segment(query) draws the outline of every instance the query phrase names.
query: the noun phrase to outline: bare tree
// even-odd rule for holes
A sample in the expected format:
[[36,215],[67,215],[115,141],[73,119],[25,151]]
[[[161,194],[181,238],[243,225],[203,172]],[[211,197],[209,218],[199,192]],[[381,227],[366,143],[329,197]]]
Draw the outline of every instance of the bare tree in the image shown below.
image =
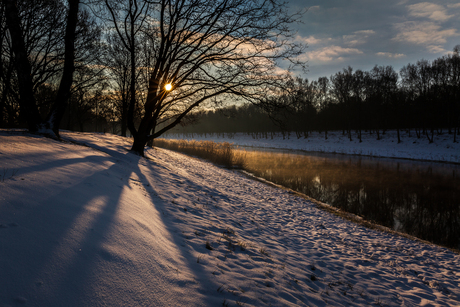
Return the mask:
[[452,92],[451,91],[450,108],[449,113],[451,114],[451,118],[453,129],[454,127],[453,134],[454,137],[453,140],[455,144],[457,141],[456,135],[460,135],[460,45],[456,45],[453,50],[453,54],[449,58],[448,60],[451,74],[450,81]]
[[[139,0],[123,0],[125,1],[104,0],[105,6],[108,12],[106,19],[110,21],[114,34],[119,37],[116,39],[113,35],[109,35],[112,41],[111,46],[115,49],[123,47],[127,53],[129,63],[122,58],[115,61],[110,67],[117,70],[121,69],[121,73],[125,74],[122,80],[118,80],[119,85],[125,91],[124,86],[129,85],[129,91],[125,93],[126,97],[122,97],[122,110],[121,114],[122,134],[126,135],[126,125],[133,135],[137,129],[134,126],[134,117],[136,105],[136,94],[137,69],[140,64],[139,57],[140,57],[139,46],[141,42],[142,30],[149,12],[150,2]],[[121,53],[115,57],[123,56],[120,49]],[[125,62],[121,65],[120,60]]]
[[[162,0],[154,2],[127,0],[124,13],[114,10],[115,4],[105,1],[114,21],[124,18],[127,31],[122,31],[120,27],[115,30],[126,42],[125,47],[129,50],[138,35],[148,44],[150,59],[147,94],[143,108],[143,117],[137,129],[132,124],[129,128],[135,139],[131,150],[143,156],[145,144],[178,124],[191,112],[207,102],[215,102],[226,98],[230,99],[239,98],[252,103],[263,102],[268,95],[277,93],[286,77],[279,73],[278,61],[288,59],[292,65],[302,64],[295,61],[295,57],[303,51],[303,46],[288,42],[293,33],[289,27],[301,14],[288,15],[285,3],[275,1],[253,0],[220,0],[216,1],[196,0]],[[169,83],[172,88],[164,88]],[[130,23],[135,19],[137,23]]]
[[[353,89],[353,69],[349,66],[350,67],[344,68],[342,72],[338,72],[330,78],[332,86],[332,94],[335,98],[339,104],[343,105],[346,112],[344,115],[346,119],[346,130],[348,134],[348,138],[352,141],[351,131],[352,113]],[[345,128],[344,131],[345,134]]]
[[5,14],[6,24],[10,33],[12,49],[14,52],[14,58],[15,68],[17,72],[18,84],[20,95],[20,100],[21,112],[26,116],[30,132],[31,131],[38,131],[40,123],[40,115],[36,103],[33,91],[32,72],[32,68],[28,59],[28,56],[26,48],[24,34],[21,28],[21,21],[19,16],[19,12],[16,1],[10,0],[5,1]]
[[[34,63],[46,61],[49,65],[54,65],[57,61],[50,60],[49,56],[43,56],[45,50],[49,51],[56,47],[59,43],[59,35],[55,36],[50,34],[53,28],[59,28],[58,25],[51,20],[46,20],[46,22],[51,22],[51,29],[43,35],[48,38],[43,45],[43,40],[38,40],[39,43],[38,48],[33,48],[25,42],[30,42],[27,35],[33,35],[36,31],[40,32],[43,28],[41,23],[36,23],[37,19],[31,19],[32,23],[28,24],[29,19],[25,20],[19,9],[19,5],[33,5],[37,3],[33,1],[25,1],[7,0],[4,2],[5,10],[6,23],[11,39],[11,47],[14,53],[14,62],[17,75],[19,92],[19,100],[21,111],[25,116],[28,124],[29,130],[34,132],[44,129],[51,129],[53,134],[59,137],[59,125],[67,105],[73,80],[73,73],[75,69],[75,51],[76,31],[78,19],[79,7],[80,0],[69,0],[68,3],[65,25],[63,57],[64,61],[59,87],[54,104],[45,121],[41,118],[34,94]],[[59,16],[60,11],[55,11],[56,7],[46,5],[58,3],[60,1],[43,1],[48,13],[55,13],[49,16]],[[41,50],[36,53],[36,57],[31,53],[31,49],[36,50]],[[43,14],[34,12],[34,16],[43,17]],[[49,71],[45,70],[41,73],[46,75]],[[48,55],[54,54],[58,56],[56,53],[48,52]]]
[[7,34],[7,30],[5,16],[5,6],[2,2],[0,5],[0,76],[0,127],[4,127],[6,123],[11,124],[12,118],[10,109],[11,109],[8,103],[9,98],[14,92],[13,87],[14,71],[11,48],[11,42],[9,37]]
[[111,98],[115,110],[121,123],[121,135],[126,137],[127,126],[127,122],[130,88],[130,71],[131,73],[130,64],[130,53],[123,46],[117,34],[107,35],[108,50],[104,62],[108,69],[110,79],[112,84],[111,89],[112,89]]

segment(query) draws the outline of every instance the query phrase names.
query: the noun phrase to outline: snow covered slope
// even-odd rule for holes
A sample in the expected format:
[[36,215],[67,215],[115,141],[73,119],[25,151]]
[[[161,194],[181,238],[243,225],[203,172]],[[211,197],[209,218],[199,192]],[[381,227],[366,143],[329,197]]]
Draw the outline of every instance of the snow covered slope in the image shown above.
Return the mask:
[[[313,204],[284,190],[251,180],[236,171],[222,169],[205,162],[162,149],[147,149],[148,160],[127,152],[131,140],[113,135],[62,132],[64,143],[26,133],[2,130],[0,137],[0,306],[298,306],[367,306],[371,305],[400,306],[454,306],[460,304],[460,256],[446,249],[413,241],[402,237],[367,229],[320,210]],[[81,146],[69,141],[88,145]]]

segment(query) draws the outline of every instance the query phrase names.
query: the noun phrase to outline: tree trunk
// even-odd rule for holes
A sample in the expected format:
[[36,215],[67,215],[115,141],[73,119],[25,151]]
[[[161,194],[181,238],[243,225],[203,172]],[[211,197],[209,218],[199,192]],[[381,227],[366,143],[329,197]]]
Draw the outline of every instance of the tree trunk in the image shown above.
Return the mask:
[[132,151],[137,154],[143,157],[144,157],[144,150],[148,140],[147,136],[143,133],[137,133],[137,134],[134,138],[133,144],[131,150]]
[[2,98],[0,101],[0,128],[3,128],[4,126],[4,112],[5,106],[4,108],[5,103],[3,99],[3,96],[7,96],[6,95],[2,95]]
[[128,115],[128,97],[125,96],[127,96],[126,93],[122,93],[122,105],[121,124],[121,136],[126,137],[127,125],[128,119],[127,121]]
[[[3,89],[0,100],[0,127],[4,127],[5,123],[4,119],[7,112],[6,111],[6,104],[9,92],[10,92],[11,88],[11,82],[13,70],[13,63],[9,62],[7,68],[5,64],[5,63],[2,62],[0,56],[0,73],[3,77]],[[6,67],[6,72],[5,70]]]
[[69,9],[67,19],[65,38],[65,54],[63,74],[61,80],[56,99],[46,121],[49,126],[58,138],[59,136],[59,129],[60,123],[67,107],[70,96],[70,92],[73,81],[73,74],[75,70],[75,51],[76,29],[78,18],[79,4],[80,0],[69,0]]
[[[146,145],[149,140],[149,132],[153,129],[151,121],[152,119],[152,109],[146,108],[144,116],[141,121],[139,127],[136,132],[133,136],[134,140],[131,150],[132,151],[141,156],[144,156],[144,150]],[[153,104],[151,100],[149,104]],[[149,100],[150,96],[146,99]]]
[[[130,71],[130,86],[129,90],[130,94],[130,100],[128,108],[128,115],[127,124],[131,134],[135,137],[138,132],[136,131],[134,123],[134,113],[136,101],[136,51],[135,47],[136,41],[135,43],[134,23],[135,21],[131,19],[130,30],[130,66],[131,64]],[[141,156],[143,156],[143,148],[142,152]],[[150,85],[149,88],[150,90]],[[145,147],[145,142],[144,145]]]
[[22,113],[25,117],[28,125],[29,131],[34,132],[38,131],[42,123],[42,120],[37,107],[33,91],[33,83],[31,71],[31,67],[26,50],[24,38],[21,27],[17,5],[16,1],[12,0],[5,0],[5,6],[6,24],[7,24],[12,43],[12,48],[15,56],[14,61],[17,74],[19,91],[20,95],[19,102]]

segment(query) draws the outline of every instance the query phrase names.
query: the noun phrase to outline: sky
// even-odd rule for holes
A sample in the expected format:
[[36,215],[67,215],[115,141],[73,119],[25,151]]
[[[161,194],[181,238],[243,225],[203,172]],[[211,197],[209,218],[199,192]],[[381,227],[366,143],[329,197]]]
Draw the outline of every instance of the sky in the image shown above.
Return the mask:
[[307,44],[308,48],[301,58],[308,61],[309,72],[301,75],[311,80],[324,76],[328,77],[348,66],[354,69],[370,70],[376,65],[391,65],[398,71],[409,63],[415,63],[419,60],[425,59],[430,61],[452,52],[453,48],[460,43],[460,3],[456,0],[429,1],[429,2],[406,0],[329,0],[325,1],[313,0],[289,0],[290,10],[308,9],[302,19],[302,24],[297,25],[298,29],[296,40]]

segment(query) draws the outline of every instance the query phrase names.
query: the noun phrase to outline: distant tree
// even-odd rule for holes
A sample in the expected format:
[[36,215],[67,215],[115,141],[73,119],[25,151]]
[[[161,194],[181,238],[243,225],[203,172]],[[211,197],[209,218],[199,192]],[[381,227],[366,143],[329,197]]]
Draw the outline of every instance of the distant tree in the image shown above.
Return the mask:
[[453,137],[454,142],[457,142],[456,137],[458,135],[460,135],[460,44],[454,47],[452,56],[450,56],[448,60],[450,69],[450,83],[451,91],[449,107],[449,114],[451,114],[451,121],[454,131],[453,130],[454,139]]
[[338,103],[343,107],[345,114],[342,115],[345,119],[343,127],[347,131],[350,142],[352,139],[351,131],[352,127],[352,117],[353,113],[352,109],[353,99],[353,70],[350,66],[335,74],[331,76],[331,83],[332,87],[331,92],[334,97]]
[[316,102],[315,107],[317,111],[317,121],[316,119],[317,128],[320,132],[324,130],[325,134],[325,139],[329,138],[327,136],[330,123],[329,122],[330,120],[324,117],[324,111],[328,108],[331,101],[330,96],[330,80],[326,77],[321,77],[317,79],[319,80],[313,82],[315,88],[316,96],[315,102]]
[[107,68],[109,77],[112,82],[112,96],[111,98],[115,112],[117,113],[121,123],[121,135],[126,136],[128,124],[128,108],[130,100],[130,96],[132,91],[130,84],[131,80],[131,61],[130,52],[123,45],[118,35],[112,33],[107,36],[108,50],[104,59],[104,64]]
[[352,91],[353,95],[352,104],[353,102],[352,108],[354,112],[356,120],[355,121],[355,127],[356,131],[357,129],[359,142],[362,142],[363,117],[363,105],[365,98],[365,73],[361,70],[357,70],[353,73],[352,84]]
[[[433,111],[432,107],[435,102],[432,91],[433,79],[433,70],[430,62],[426,60],[421,60],[414,64],[409,64],[403,67],[400,72],[402,83],[412,100],[412,112],[414,119],[415,129],[418,137],[420,137],[421,133],[425,134],[431,143],[433,140],[434,123],[433,118]],[[428,126],[432,127],[432,132],[431,137],[428,133]]]
[[316,112],[315,108],[317,95],[315,85],[315,83],[310,83],[308,79],[304,79],[297,77],[289,82],[287,85],[287,92],[285,95],[284,102],[285,108],[283,109],[287,114],[285,115],[287,124],[287,129],[296,133],[297,138],[299,138],[303,135],[306,139],[314,124]]
[[389,121],[388,116],[395,116],[389,113],[389,109],[393,108],[393,111],[399,112],[395,103],[394,98],[398,90],[398,75],[395,71],[392,66],[376,66],[366,74],[366,98],[368,102],[368,107],[371,109],[370,114],[373,124],[373,128],[376,132],[378,141],[380,138],[380,129],[386,128]]

